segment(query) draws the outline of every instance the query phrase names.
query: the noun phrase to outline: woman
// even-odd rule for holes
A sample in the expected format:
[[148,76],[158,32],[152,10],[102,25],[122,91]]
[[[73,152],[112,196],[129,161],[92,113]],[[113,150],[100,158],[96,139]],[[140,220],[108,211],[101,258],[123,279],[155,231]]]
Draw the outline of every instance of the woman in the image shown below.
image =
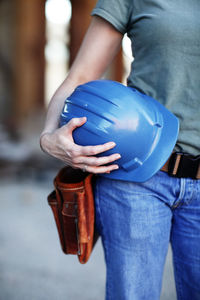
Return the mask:
[[93,19],[74,63],[67,77],[55,93],[48,108],[46,123],[40,141],[44,151],[75,168],[80,168],[96,174],[113,171],[118,168],[117,161],[121,155],[118,153],[106,157],[96,157],[96,155],[116,146],[112,141],[103,145],[82,147],[73,143],[72,131],[86,122],[86,118],[73,119],[62,128],[58,128],[59,118],[66,97],[71,94],[76,86],[85,82],[100,78],[119,50],[123,36],[126,32],[131,40],[134,59],[127,82],[129,86],[134,87],[158,100],[177,116],[180,121],[180,131],[175,151],[182,152],[176,154],[175,163],[171,161],[173,172],[173,177],[166,172],[160,171],[145,183],[125,182],[98,177],[96,188],[96,216],[98,229],[102,237],[107,268],[106,299],[123,300],[156,300],[160,297],[163,269],[168,247],[170,241],[172,245],[176,287],[178,299],[196,300],[200,298],[200,185],[199,177],[200,171],[199,155],[200,151],[200,22],[199,16],[200,2],[196,0],[187,1],[179,0],[172,1],[156,0],[99,0],[92,13]]

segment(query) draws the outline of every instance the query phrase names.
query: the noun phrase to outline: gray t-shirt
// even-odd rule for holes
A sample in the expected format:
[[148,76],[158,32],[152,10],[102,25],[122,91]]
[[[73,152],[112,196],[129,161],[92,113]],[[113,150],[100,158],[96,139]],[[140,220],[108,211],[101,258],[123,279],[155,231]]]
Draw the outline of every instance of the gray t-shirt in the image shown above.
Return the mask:
[[200,154],[200,18],[199,14],[200,8],[200,0],[150,0],[99,0],[96,6],[92,12],[92,15],[97,15],[105,19],[109,22],[119,31],[124,34],[127,33],[132,43],[132,50],[134,58],[127,84],[158,100],[179,118],[180,122],[180,131],[178,141],[178,145],[186,152],[196,155]]

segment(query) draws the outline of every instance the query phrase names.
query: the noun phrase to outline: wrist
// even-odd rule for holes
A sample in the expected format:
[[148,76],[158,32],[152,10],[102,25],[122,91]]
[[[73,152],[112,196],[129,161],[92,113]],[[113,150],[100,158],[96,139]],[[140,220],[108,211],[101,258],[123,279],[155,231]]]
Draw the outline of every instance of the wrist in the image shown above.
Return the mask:
[[52,133],[50,132],[42,132],[39,139],[39,142],[41,150],[45,153],[48,153],[45,148],[47,147],[44,147],[44,139],[48,136],[46,135],[50,135]]

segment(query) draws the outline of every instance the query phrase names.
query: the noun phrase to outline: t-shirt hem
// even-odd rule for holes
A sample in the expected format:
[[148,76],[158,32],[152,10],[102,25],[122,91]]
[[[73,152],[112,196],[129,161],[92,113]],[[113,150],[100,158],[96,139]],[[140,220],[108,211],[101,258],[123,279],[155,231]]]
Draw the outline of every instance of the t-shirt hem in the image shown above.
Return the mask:
[[118,20],[113,17],[110,13],[101,8],[94,8],[91,14],[92,16],[96,15],[101,17],[113,25],[117,30],[123,34],[127,33],[126,32],[126,28],[121,24],[120,24]]

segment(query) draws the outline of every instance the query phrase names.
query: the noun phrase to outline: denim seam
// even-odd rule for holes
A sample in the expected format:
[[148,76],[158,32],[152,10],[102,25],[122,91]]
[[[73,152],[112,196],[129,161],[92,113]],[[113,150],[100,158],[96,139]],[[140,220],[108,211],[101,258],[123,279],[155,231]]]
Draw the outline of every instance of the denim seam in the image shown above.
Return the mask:
[[183,296],[182,291],[181,281],[179,279],[179,274],[178,276],[179,270],[177,266],[178,264],[174,255],[173,256],[174,263],[175,275],[176,288],[177,294],[177,300],[179,300],[183,299],[182,296]]
[[184,197],[185,191],[186,181],[185,183],[185,178],[181,178],[180,183],[180,191],[177,201],[172,205],[172,209],[176,209],[177,208],[183,204],[182,202]]
[[181,178],[180,185],[181,183],[180,189],[180,193],[178,199],[178,203],[179,201],[180,203],[181,199],[182,201],[185,193],[185,189],[186,183],[185,178]]
[[[188,202],[187,200],[187,196],[185,202],[183,203],[187,206],[190,205],[193,200],[194,189],[193,186],[191,190],[190,186],[190,184],[188,188],[187,187],[188,195],[190,192],[190,196]],[[187,185],[187,180],[186,183]]]
[[[105,255],[107,259],[108,256],[108,251],[107,244],[105,236],[106,236],[105,233],[102,219],[102,215],[100,205],[100,195],[98,183],[96,189],[97,192],[98,204],[97,208],[99,216],[99,221],[101,228],[101,233],[103,240]],[[107,285],[106,292],[106,298],[107,300],[111,299],[110,294],[110,287],[109,289]],[[108,273],[106,269],[108,279],[110,275]],[[110,285],[111,280],[108,280],[106,281],[109,282]]]
[[96,211],[97,215],[98,213],[99,220],[99,224],[100,228],[99,228],[102,233],[102,226],[103,228],[102,224],[101,217],[99,199],[99,188],[97,183],[96,188],[96,195],[95,199]]

